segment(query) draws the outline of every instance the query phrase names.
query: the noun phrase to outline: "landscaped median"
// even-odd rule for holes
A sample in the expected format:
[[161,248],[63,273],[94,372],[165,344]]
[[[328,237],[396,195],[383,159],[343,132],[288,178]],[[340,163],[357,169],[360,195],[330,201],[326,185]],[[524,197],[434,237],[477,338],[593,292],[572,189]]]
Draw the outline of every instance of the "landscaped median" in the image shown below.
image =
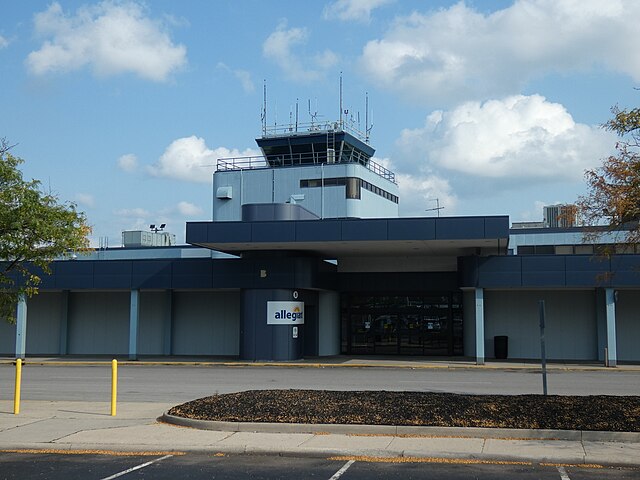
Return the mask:
[[[564,432],[580,435],[591,431],[594,438],[597,432],[612,432],[609,436],[625,441],[640,441],[640,396],[475,395],[423,392],[294,390],[253,390],[201,398],[171,408],[164,417],[165,421],[195,426],[214,421],[219,426],[245,423],[278,425],[287,423],[289,432],[293,425],[354,426],[380,426],[380,431],[396,436],[402,427],[432,427],[463,429],[471,427],[475,436],[483,429],[497,433],[515,429],[526,432],[520,436],[548,438],[554,436],[544,431]],[[414,429],[407,428],[407,434]]]

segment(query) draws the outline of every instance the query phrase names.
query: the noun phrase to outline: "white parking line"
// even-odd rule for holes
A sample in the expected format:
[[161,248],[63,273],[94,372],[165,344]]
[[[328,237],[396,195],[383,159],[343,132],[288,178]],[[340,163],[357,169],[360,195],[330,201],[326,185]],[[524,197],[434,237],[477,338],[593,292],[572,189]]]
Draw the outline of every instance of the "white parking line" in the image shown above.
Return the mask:
[[561,479],[564,480],[570,480],[570,478],[567,473],[564,467],[560,466],[558,466],[557,469],[560,474]]
[[349,460],[345,465],[332,476],[329,480],[336,480],[342,476],[347,470],[355,461],[353,460]]
[[100,480],[111,480],[117,478],[133,471],[141,469],[146,467],[152,464],[171,457],[174,456],[170,454],[142,464],[133,467],[115,474],[108,477],[104,477],[104,478]]

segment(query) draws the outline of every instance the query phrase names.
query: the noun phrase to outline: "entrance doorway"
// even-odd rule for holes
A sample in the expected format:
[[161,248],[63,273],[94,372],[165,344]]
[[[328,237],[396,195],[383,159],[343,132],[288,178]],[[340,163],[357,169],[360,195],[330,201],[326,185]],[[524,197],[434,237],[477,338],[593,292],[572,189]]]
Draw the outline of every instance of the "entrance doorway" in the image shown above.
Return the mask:
[[348,354],[451,356],[463,354],[462,335],[462,300],[460,292],[446,293],[421,296],[413,295],[402,296],[344,295],[342,301],[342,352]]

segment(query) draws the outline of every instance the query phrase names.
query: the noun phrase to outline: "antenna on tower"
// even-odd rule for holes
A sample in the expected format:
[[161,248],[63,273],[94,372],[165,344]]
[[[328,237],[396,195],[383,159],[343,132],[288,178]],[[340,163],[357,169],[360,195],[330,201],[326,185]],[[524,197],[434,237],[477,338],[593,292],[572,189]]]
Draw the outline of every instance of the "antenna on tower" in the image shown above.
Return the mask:
[[289,124],[288,128],[289,132],[293,131],[293,118],[292,106],[290,106],[289,117]]
[[369,103],[368,92],[365,92],[365,139],[366,143],[369,143],[370,133],[373,127],[373,123],[372,122],[370,126],[369,124]]
[[318,115],[317,106],[317,99],[316,102],[316,109],[313,113],[311,110],[311,106],[310,99],[308,101],[308,112],[311,118],[311,130],[315,130],[315,123],[317,119]]
[[267,124],[267,88],[266,79],[264,79],[263,82],[263,105],[261,115],[262,128],[263,136],[267,135],[266,134]]
[[297,97],[296,102],[295,119],[295,130],[297,133],[298,129],[298,108],[299,100]]
[[340,110],[339,121],[340,128],[342,131],[343,125],[343,75],[341,70],[339,80],[339,106]]

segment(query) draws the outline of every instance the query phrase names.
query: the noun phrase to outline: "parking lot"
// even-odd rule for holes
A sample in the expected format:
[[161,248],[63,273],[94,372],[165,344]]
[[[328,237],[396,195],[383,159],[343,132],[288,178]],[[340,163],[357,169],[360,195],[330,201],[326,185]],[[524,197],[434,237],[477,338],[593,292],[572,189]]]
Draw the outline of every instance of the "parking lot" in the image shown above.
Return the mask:
[[390,480],[427,479],[467,480],[471,478],[481,480],[521,479],[554,480],[628,480],[640,478],[640,471],[632,468],[588,468],[576,466],[541,465],[532,463],[514,464],[487,463],[483,464],[466,461],[444,463],[431,461],[381,461],[341,460],[306,458],[188,454],[184,455],[136,456],[40,454],[12,453],[3,452],[0,456],[0,479],[46,478],[53,480],[93,479],[100,480],[109,480],[117,478],[182,479],[293,479],[310,478],[332,480],[339,478],[345,480],[386,479]]

